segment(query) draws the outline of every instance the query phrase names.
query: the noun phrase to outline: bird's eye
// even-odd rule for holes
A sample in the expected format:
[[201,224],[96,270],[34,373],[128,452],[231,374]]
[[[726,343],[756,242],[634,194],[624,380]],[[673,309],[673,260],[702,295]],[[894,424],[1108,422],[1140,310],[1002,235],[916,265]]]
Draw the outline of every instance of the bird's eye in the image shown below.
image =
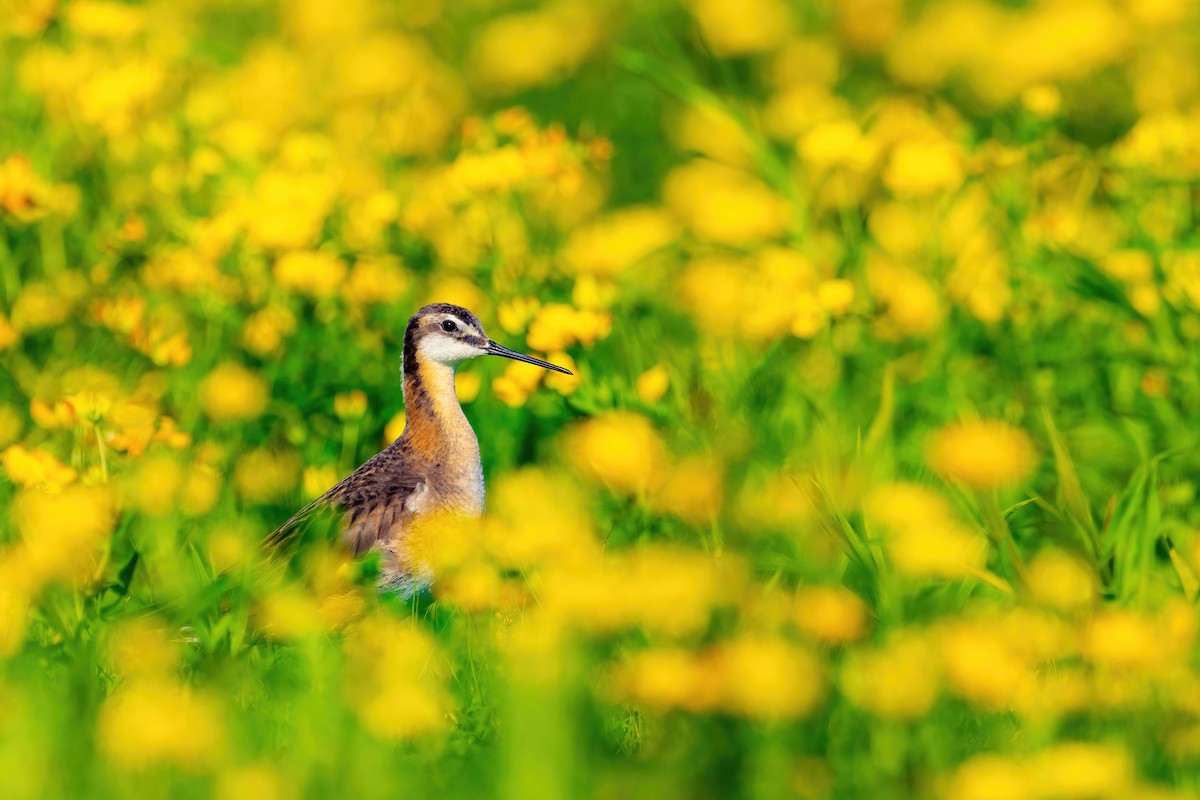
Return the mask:
[[454,332],[458,330],[458,328],[454,321],[448,320],[442,321],[441,327],[444,331],[449,332]]

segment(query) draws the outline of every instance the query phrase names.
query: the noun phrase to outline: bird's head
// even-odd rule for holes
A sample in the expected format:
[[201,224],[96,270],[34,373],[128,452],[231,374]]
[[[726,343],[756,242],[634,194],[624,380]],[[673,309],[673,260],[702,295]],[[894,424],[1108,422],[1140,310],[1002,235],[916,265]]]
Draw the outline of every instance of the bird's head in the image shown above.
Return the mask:
[[409,321],[405,335],[403,367],[406,373],[413,371],[423,362],[454,366],[465,360],[485,355],[501,356],[570,375],[568,370],[539,359],[509,349],[492,341],[486,334],[480,321],[473,313],[463,307],[444,303],[434,303],[421,308]]

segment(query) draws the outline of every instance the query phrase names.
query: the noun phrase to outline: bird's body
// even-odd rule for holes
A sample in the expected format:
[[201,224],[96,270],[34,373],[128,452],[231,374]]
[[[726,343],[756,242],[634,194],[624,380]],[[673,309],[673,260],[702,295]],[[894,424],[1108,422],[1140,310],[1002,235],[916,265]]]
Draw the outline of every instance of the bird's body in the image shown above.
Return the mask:
[[488,339],[477,317],[466,309],[448,304],[432,304],[421,309],[410,319],[405,333],[403,363],[403,391],[407,422],[403,435],[285,523],[270,536],[267,542],[274,547],[289,539],[308,519],[323,512],[332,512],[337,519],[341,540],[355,556],[374,550],[381,554],[380,586],[409,593],[430,579],[414,566],[404,543],[416,517],[441,513],[475,517],[484,512],[485,488],[478,441],[456,397],[454,380],[456,367],[462,360],[488,354],[514,358],[559,371],[565,370],[496,345]]

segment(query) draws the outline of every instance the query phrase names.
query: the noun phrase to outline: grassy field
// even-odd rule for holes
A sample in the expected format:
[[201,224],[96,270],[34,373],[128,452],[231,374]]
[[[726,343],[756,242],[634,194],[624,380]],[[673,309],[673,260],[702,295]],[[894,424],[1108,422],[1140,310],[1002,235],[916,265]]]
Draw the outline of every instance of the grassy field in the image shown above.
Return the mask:
[[[1194,797],[1200,790],[1200,676],[1196,656],[1200,544],[1200,8],[1194,0],[555,0],[542,4],[497,0],[0,0],[0,765],[0,798],[25,798],[727,798],[902,798],[1050,800]],[[431,591],[408,599],[376,591],[374,560],[354,561],[317,536],[285,563],[261,551],[264,535],[398,435],[404,426],[399,370],[404,323],[431,300],[469,306],[498,342],[573,368],[573,378],[490,358],[463,366],[456,387],[481,444],[490,495],[484,520],[433,519],[411,535],[437,578]]]

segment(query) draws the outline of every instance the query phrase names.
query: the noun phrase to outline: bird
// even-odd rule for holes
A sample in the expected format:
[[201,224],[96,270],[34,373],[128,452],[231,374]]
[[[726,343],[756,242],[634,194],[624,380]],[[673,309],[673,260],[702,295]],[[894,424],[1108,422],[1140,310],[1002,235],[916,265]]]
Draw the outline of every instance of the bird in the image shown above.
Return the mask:
[[408,321],[404,334],[401,371],[406,424],[401,436],[311,503],[300,510],[266,538],[266,545],[275,552],[301,532],[315,517],[331,517],[340,540],[354,557],[374,551],[380,553],[378,587],[407,596],[429,586],[433,577],[426,568],[414,568],[405,551],[405,540],[416,519],[440,513],[479,518],[485,509],[485,485],[478,440],[456,397],[455,370],[461,362],[486,355],[508,358],[569,375],[570,370],[497,344],[487,335],[478,317],[464,307],[447,303],[433,303],[420,308]]

